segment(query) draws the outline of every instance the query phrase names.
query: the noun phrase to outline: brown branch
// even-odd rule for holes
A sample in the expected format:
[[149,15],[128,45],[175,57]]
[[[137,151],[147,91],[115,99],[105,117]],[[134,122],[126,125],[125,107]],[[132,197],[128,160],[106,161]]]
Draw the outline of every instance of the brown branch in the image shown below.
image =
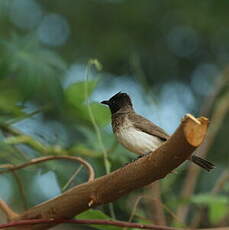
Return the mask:
[[42,157],[33,159],[32,160],[20,165],[11,165],[13,164],[0,165],[0,168],[6,168],[8,169],[1,170],[0,173],[1,174],[20,169],[36,164],[47,161],[52,160],[57,160],[61,159],[75,161],[79,162],[83,165],[84,165],[88,172],[88,181],[93,181],[95,177],[95,173],[91,165],[86,161],[79,157],[71,156],[44,156],[46,157]]
[[[228,112],[229,108],[228,102],[229,94],[228,92],[218,103],[216,106],[215,111],[213,112],[211,124],[209,128],[209,131],[204,143],[198,149],[198,155],[204,157],[207,153],[212,145],[220,127],[221,127],[224,118]],[[198,176],[200,172],[200,168],[196,166],[193,164],[191,164],[188,170],[181,193],[180,198],[184,200],[188,199],[193,193],[197,182]],[[186,203],[182,203],[179,207],[176,215],[181,222],[184,223],[188,213],[189,209],[189,205]]]
[[[133,190],[141,187],[163,178],[187,159],[188,159],[195,149],[201,144],[205,137],[208,125],[208,120],[202,117],[197,120],[189,114],[182,121],[175,133],[159,148],[155,151],[113,172],[89,182],[77,186],[65,192],[59,196],[46,202],[40,204],[26,211],[17,217],[14,221],[37,219],[69,219],[82,212],[92,207],[111,202],[117,199]],[[17,227],[16,229],[33,229],[46,229],[52,226],[51,224],[39,225],[25,227],[21,228]]]

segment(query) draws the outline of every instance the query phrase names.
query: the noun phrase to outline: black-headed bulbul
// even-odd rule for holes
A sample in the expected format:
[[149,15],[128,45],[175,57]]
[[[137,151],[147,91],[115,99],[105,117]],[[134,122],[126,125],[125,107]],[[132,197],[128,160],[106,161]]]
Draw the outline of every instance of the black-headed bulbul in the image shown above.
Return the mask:
[[[128,94],[119,92],[113,96],[108,100],[102,101],[101,103],[108,105],[110,109],[111,113],[112,121],[112,125],[113,131],[116,136],[119,143],[120,143],[130,151],[139,154],[146,154],[155,150],[164,142],[169,138],[169,135],[162,129],[153,123],[142,116],[135,113],[131,100]],[[214,165],[208,161],[199,157],[193,154],[190,159],[191,161],[206,170],[209,171],[214,168]]]

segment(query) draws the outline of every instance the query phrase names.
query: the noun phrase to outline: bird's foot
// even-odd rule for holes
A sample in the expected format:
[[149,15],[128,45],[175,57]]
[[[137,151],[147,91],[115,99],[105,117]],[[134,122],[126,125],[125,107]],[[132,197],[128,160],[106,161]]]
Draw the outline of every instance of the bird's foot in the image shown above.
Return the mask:
[[150,154],[151,152],[152,151],[139,155],[136,159],[136,160],[146,156]]
[[140,155],[136,158],[132,160],[130,161],[132,162],[125,163],[123,167],[129,164],[130,163],[135,162],[137,160],[150,154],[152,152],[148,152]]

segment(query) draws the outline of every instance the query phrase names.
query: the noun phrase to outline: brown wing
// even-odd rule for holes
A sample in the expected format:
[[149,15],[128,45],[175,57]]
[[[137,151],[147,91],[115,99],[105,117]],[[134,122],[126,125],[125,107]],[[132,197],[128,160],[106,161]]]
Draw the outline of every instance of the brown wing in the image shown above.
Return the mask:
[[162,140],[166,141],[169,137],[169,135],[162,129],[150,121],[140,115],[139,115],[135,113],[129,113],[129,118],[133,123],[135,127],[136,128],[151,135],[157,136],[158,137]]

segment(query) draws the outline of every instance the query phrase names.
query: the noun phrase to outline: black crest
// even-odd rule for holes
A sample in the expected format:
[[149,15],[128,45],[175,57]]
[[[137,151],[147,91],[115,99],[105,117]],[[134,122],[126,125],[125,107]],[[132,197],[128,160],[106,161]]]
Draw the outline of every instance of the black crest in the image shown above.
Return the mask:
[[130,98],[128,94],[126,93],[119,92],[113,96],[108,100],[106,101],[102,101],[101,103],[108,105],[112,113],[114,113],[118,111],[120,109],[126,106],[128,106],[132,107],[132,103]]

